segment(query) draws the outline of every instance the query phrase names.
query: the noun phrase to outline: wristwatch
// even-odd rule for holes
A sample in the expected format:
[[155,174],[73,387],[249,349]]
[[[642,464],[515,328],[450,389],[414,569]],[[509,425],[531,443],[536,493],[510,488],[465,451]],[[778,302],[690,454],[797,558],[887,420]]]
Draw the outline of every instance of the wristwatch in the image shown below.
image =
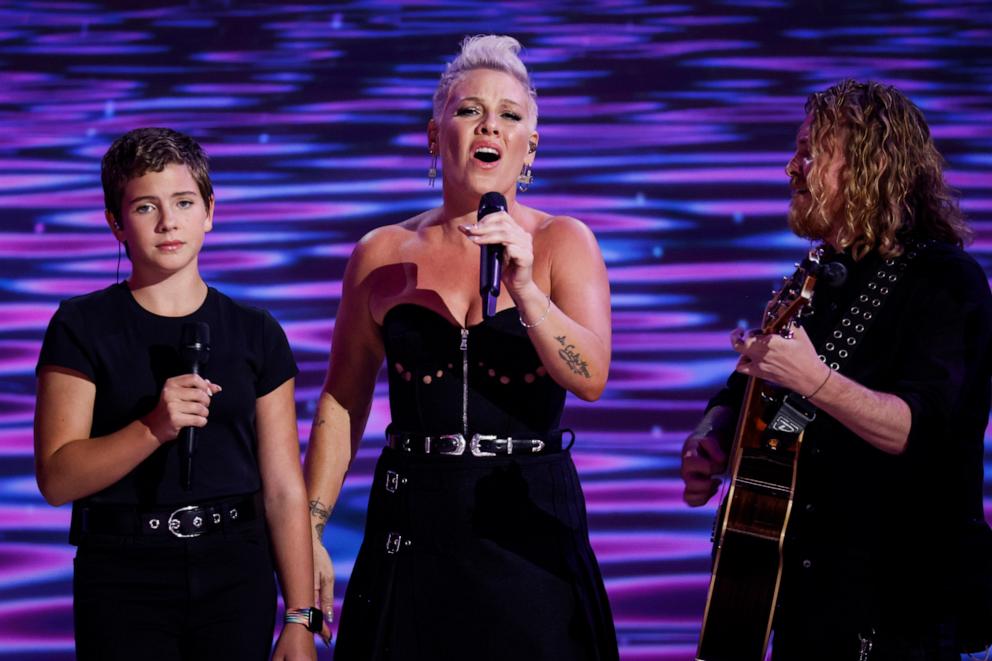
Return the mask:
[[304,625],[311,633],[318,633],[322,630],[323,622],[323,613],[317,608],[309,607],[311,608],[287,609],[284,619],[284,623],[295,623]]

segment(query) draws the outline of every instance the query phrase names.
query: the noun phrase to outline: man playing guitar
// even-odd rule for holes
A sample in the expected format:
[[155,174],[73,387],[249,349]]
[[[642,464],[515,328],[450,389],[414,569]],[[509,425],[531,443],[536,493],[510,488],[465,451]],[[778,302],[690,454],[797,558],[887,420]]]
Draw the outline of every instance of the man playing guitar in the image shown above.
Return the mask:
[[817,282],[811,302],[790,334],[734,330],[730,341],[740,357],[735,371],[684,444],[681,470],[687,504],[700,507],[716,493],[729,459],[747,377],[778,385],[816,408],[816,418],[805,428],[782,551],[781,582],[774,614],[773,661],[910,660],[959,660],[959,653],[988,644],[992,612],[987,610],[992,543],[983,512],[983,438],[989,421],[992,369],[992,297],[983,268],[960,248],[972,237],[943,175],[943,162],[920,110],[892,86],[848,80],[809,97],[793,156],[786,168],[793,188],[788,223],[795,234],[824,244],[824,262],[843,262],[849,274],[843,284]]

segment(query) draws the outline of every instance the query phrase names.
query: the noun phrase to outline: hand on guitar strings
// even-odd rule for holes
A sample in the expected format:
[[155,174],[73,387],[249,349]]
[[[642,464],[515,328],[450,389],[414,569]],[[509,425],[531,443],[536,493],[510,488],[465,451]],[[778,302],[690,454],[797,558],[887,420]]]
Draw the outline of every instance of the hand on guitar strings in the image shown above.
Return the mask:
[[681,458],[681,476],[685,484],[683,499],[689,505],[694,507],[703,505],[715,494],[721,485],[721,480],[716,476],[726,472],[728,458],[725,448],[729,445],[734,415],[728,408],[719,406],[712,408],[684,443]]
[[820,361],[817,353],[804,329],[796,326],[788,338],[775,333],[764,334],[756,330],[745,331],[741,329],[735,329],[730,336],[732,347],[740,356],[736,371],[786,388],[802,396],[807,396],[815,391],[829,371],[829,367]]

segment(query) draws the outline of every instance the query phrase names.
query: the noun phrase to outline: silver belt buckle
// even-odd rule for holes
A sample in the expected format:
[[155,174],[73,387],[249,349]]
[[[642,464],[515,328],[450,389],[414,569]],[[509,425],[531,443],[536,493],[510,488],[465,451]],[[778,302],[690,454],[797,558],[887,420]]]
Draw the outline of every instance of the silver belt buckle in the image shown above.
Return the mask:
[[[198,505],[192,505],[177,509],[170,514],[168,521],[168,528],[171,534],[180,538],[194,538],[200,536],[203,532],[202,530],[189,534],[181,533],[179,530],[182,524],[180,519],[175,517],[183,512],[200,509]],[[195,517],[193,521],[193,525],[198,528],[202,526],[202,519]]]
[[487,456],[496,456],[494,452],[485,451],[481,449],[481,441],[491,441],[506,440],[504,439],[498,439],[498,437],[494,435],[486,435],[474,434],[471,439],[470,446],[471,455],[478,457]]
[[[438,453],[445,455],[461,455],[465,452],[466,444],[465,437],[461,434],[449,434],[447,435],[442,435],[437,438],[440,440],[454,440],[456,444],[455,448],[450,450],[439,450]],[[430,452],[429,446],[426,451]],[[475,443],[474,436],[473,438],[473,443]]]

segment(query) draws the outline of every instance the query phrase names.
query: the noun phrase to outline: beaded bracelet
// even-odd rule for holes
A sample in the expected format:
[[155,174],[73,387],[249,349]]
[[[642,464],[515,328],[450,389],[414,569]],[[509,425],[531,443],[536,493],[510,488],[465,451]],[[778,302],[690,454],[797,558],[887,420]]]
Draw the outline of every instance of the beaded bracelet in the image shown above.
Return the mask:
[[543,314],[536,322],[529,324],[524,321],[518,310],[518,318],[521,325],[525,328],[530,329],[538,326],[546,320],[551,308],[551,299],[549,294],[547,297],[547,306]]

